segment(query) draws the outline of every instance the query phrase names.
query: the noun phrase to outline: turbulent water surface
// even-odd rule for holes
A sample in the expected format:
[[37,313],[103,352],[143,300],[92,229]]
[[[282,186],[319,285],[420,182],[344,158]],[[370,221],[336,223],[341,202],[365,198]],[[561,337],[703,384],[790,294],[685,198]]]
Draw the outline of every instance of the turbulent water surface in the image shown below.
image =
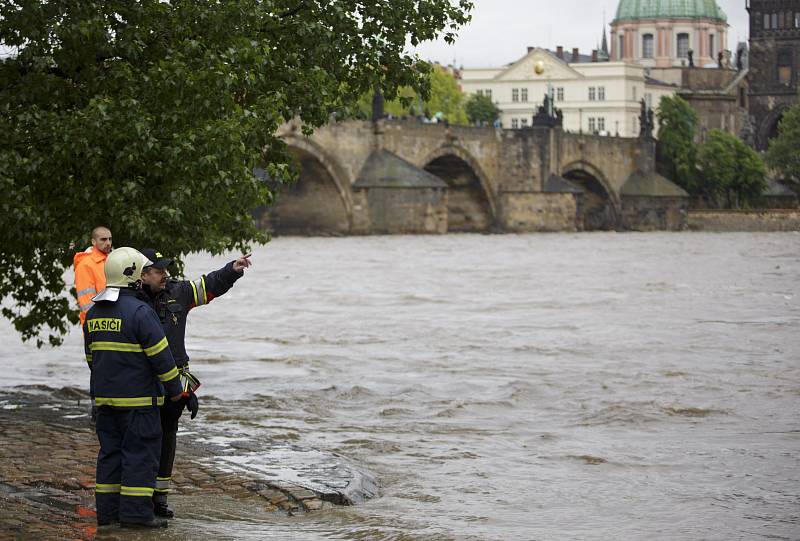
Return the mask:
[[[321,239],[281,238],[256,251],[251,269],[228,295],[191,314],[187,339],[194,368],[203,381],[201,423],[187,425],[202,437],[203,426],[264,443],[260,466],[271,472],[292,461],[285,443],[343,455],[371,469],[381,480],[383,495],[362,505],[296,517],[235,508],[187,495],[176,502],[183,517],[160,539],[192,537],[198,524],[213,537],[233,539],[715,539],[799,539],[800,529],[800,234],[586,234],[582,235],[400,237]],[[76,331],[58,351],[23,346],[3,322],[3,387],[30,383],[83,385],[87,376]],[[190,257],[187,268],[191,276],[222,266],[226,258]]]

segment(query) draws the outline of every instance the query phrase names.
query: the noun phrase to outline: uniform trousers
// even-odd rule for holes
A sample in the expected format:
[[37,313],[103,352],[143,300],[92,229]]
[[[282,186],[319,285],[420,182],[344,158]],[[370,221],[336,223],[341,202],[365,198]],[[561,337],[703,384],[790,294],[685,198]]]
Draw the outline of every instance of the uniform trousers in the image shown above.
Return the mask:
[[168,494],[170,489],[171,479],[177,443],[177,435],[179,420],[185,405],[185,399],[176,402],[168,401],[160,408],[160,419],[162,431],[162,441],[161,446],[160,461],[156,486],[156,494]]
[[115,408],[101,405],[98,410],[95,428],[100,445],[96,474],[96,503],[98,524],[107,524],[117,521],[133,523],[145,523],[154,519],[152,499],[161,450],[161,425],[158,407],[136,408]]

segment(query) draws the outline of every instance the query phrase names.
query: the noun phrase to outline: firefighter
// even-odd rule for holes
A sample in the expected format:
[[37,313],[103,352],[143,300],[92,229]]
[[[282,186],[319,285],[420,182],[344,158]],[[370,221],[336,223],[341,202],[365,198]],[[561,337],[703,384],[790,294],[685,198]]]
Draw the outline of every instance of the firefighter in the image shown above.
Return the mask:
[[167,520],[154,516],[152,499],[161,450],[161,427],[159,409],[164,403],[165,390],[171,401],[181,400],[181,388],[179,374],[161,325],[152,309],[135,294],[141,283],[141,270],[151,262],[136,249],[125,247],[111,252],[105,264],[106,289],[93,298],[94,306],[88,311],[83,328],[86,355],[91,367],[91,382],[97,406],[96,432],[100,445],[96,473],[96,504],[98,525],[108,525],[118,521],[125,527],[167,527]]
[[219,269],[192,281],[170,279],[167,270],[174,261],[153,249],[145,248],[140,251],[152,262],[142,272],[142,296],[154,309],[160,320],[181,377],[184,398],[181,402],[164,404],[161,409],[162,437],[161,456],[154,497],[155,515],[170,518],[174,517],[174,512],[167,504],[175,455],[179,419],[184,408],[190,411],[192,420],[197,415],[198,407],[197,397],[194,392],[200,383],[189,370],[189,359],[185,346],[185,332],[188,312],[196,307],[205,305],[215,298],[226,293],[243,274],[245,269],[251,265],[250,254],[243,256]]

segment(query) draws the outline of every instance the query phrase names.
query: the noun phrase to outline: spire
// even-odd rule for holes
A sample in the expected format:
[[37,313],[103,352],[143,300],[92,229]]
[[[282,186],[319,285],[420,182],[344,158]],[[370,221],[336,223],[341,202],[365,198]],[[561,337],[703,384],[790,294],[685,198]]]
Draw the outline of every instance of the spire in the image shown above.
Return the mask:
[[607,38],[606,27],[606,16],[604,11],[603,19],[602,40],[601,51],[607,60],[609,58],[609,54]]

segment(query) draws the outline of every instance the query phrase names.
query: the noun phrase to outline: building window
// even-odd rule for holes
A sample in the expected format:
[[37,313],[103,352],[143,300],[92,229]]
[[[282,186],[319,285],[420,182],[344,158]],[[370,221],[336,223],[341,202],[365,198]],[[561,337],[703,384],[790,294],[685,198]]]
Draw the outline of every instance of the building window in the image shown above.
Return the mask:
[[605,101],[605,87],[598,87],[598,91],[597,89],[598,95],[598,101]]
[[604,132],[605,130],[605,118],[600,116],[597,120],[597,126],[598,132]]
[[633,86],[635,87],[632,87],[632,91],[633,101],[636,101],[637,99],[637,87]]
[[685,33],[681,33],[677,35],[677,54],[678,58],[688,58],[689,42],[689,34]]
[[778,28],[778,22],[777,13],[772,13],[771,16],[771,28],[776,29]]
[[645,101],[648,108],[651,108],[652,106],[652,94],[650,93],[646,93],[645,96]]
[[519,90],[518,88],[514,88],[513,90],[512,88],[512,102],[519,102]]
[[562,87],[558,87],[556,91],[556,100],[560,102],[564,102],[564,88]]
[[522,128],[526,128],[528,125],[528,119],[526,118],[522,118],[520,121],[520,125]]
[[596,132],[596,120],[594,117],[590,117],[589,119],[588,117],[588,130],[591,134]]
[[715,56],[715,37],[713,34],[709,35],[709,56],[712,58],[716,57]]
[[523,102],[527,102],[528,100],[528,89],[526,88],[522,88],[521,91],[521,101]]
[[653,34],[644,34],[642,40],[642,58],[654,58],[654,39]]
[[800,28],[800,12],[796,12],[794,18],[794,24],[795,28]]
[[790,50],[783,50],[778,52],[777,59],[777,75],[779,83],[785,85],[791,85],[793,80],[792,67],[792,54]]
[[763,20],[764,22],[763,26],[765,30],[771,29],[770,28],[770,15],[768,14],[764,14],[764,18]]
[[491,99],[492,97],[492,90],[490,89],[486,89],[484,93],[486,97]]
[[747,107],[746,102],[746,91],[744,87],[740,87],[739,90],[739,98],[740,106],[741,108],[745,108]]
[[596,87],[589,87],[588,90],[588,100],[591,101],[596,101]]
[[619,38],[619,52],[618,54],[620,59],[624,58],[625,51],[624,50],[624,35],[620,35]]
[[519,127],[519,122],[517,118],[513,118],[511,122],[511,125],[512,129],[518,129]]
[[482,97],[484,94],[483,90],[477,90],[476,92],[477,96]]

